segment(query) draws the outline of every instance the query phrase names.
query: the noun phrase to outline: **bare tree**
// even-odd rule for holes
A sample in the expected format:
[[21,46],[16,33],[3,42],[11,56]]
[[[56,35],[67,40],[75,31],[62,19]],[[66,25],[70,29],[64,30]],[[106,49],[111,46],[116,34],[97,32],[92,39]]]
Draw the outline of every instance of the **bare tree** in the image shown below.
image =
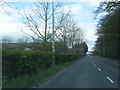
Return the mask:
[[[31,8],[32,12],[32,14],[27,15],[24,11],[24,16],[25,22],[24,22],[27,28],[29,28],[33,33],[36,37],[33,37],[33,35],[31,35],[25,32],[25,30],[22,30],[22,32],[23,32],[27,35],[29,36],[36,42],[42,41],[46,43],[51,36],[48,30],[48,24],[52,21],[50,20],[52,15],[51,6],[51,2],[47,2],[46,1],[42,2],[35,2],[33,7],[35,8]],[[59,2],[58,4],[54,6],[54,8],[55,6],[54,11],[59,7]],[[35,16],[32,16],[33,13]],[[43,30],[40,30],[41,29]]]
[[75,44],[79,44],[83,42],[85,37],[85,35],[81,28],[79,27],[74,23],[73,22],[70,26],[69,24],[69,33],[67,39],[68,48],[69,47],[73,48],[73,47]]
[[[24,22],[27,28],[29,28],[33,33],[32,35],[31,35],[24,30],[25,29],[21,30],[21,31],[25,33],[25,34],[29,36],[36,42],[42,41],[46,43],[51,37],[52,39],[51,35],[52,37],[52,31],[49,30],[49,26],[50,26],[52,22],[51,21],[52,15],[53,17],[52,7],[52,3],[50,2],[43,1],[45,2],[38,2],[34,3],[34,7],[33,5],[34,8],[31,8],[32,12],[32,14],[29,14],[28,16],[28,14],[24,12],[24,16],[23,14],[25,21],[26,22]],[[69,14],[70,13],[70,9],[67,13],[66,11],[66,14],[62,12],[58,12],[61,7],[60,3],[58,2],[56,2],[53,7],[54,7],[54,14],[55,26],[54,31],[56,34],[56,31],[60,28],[62,23]],[[36,16],[32,16],[33,13]],[[41,29],[43,30],[40,30]],[[34,37],[33,35],[34,34]]]
[[2,46],[4,47],[8,47],[8,44],[12,42],[12,38],[9,36],[4,36],[6,37],[2,37]]
[[[52,39],[51,35],[52,37],[52,31],[47,30],[50,28],[48,28],[52,22],[51,23],[52,14],[53,16],[52,9],[52,2],[48,2],[45,0],[41,2],[37,1],[39,2],[34,2],[34,5],[31,7],[31,11],[29,12],[32,12],[28,14],[28,12],[24,11],[24,13],[16,12],[14,12],[22,16],[23,18],[23,23],[25,24],[25,28],[29,29],[31,32],[32,30],[32,33],[28,33],[27,30],[24,29],[24,28],[20,30],[23,32],[23,33],[30,37],[36,42],[40,42],[42,41],[43,43],[48,41],[51,37]],[[55,2],[57,3],[54,3],[55,24],[55,34],[56,32],[59,28],[60,28],[62,23],[70,12],[70,9],[67,13],[66,11],[66,14],[62,12],[64,11],[63,7],[60,13],[59,10],[61,7],[60,2]],[[10,10],[9,12],[5,6],[7,6],[12,9],[12,5],[9,3],[2,2],[0,5],[3,9],[5,13],[6,12],[8,15],[12,14]]]
[[76,30],[75,24],[73,22],[70,26],[69,32],[70,32],[68,39],[69,47],[71,47],[72,48],[74,44],[75,40]]
[[17,48],[15,49],[21,50],[25,49],[27,47],[29,46],[26,46],[30,44],[27,44],[29,40],[29,38],[25,36],[21,37],[17,40]]
[[[66,42],[68,35],[69,37],[69,19],[68,21],[69,13],[66,17],[66,19],[65,17],[63,22],[61,22],[61,23],[58,30],[57,31],[56,37],[62,42],[66,43],[67,41]],[[60,17],[60,19],[61,19],[61,18]]]
[[84,39],[85,34],[84,33],[80,27],[74,22],[73,17],[71,14],[68,14],[64,20],[61,24],[58,31],[57,32],[56,37],[60,42],[64,42],[67,46],[72,48],[74,45],[74,44],[78,43],[82,43]]
[[2,43],[4,44],[9,43],[13,40],[12,39],[10,36],[6,36],[2,38]]
[[17,42],[20,43],[26,43],[30,40],[29,39],[28,37],[22,37],[18,39]]
[[6,2],[0,1],[0,12],[3,13],[8,14],[6,15],[11,15],[12,14],[12,10],[11,12],[12,8],[12,7],[10,3],[8,2]]
[[78,44],[83,43],[85,39],[85,33],[79,26],[76,31],[75,40],[75,45],[77,43]]

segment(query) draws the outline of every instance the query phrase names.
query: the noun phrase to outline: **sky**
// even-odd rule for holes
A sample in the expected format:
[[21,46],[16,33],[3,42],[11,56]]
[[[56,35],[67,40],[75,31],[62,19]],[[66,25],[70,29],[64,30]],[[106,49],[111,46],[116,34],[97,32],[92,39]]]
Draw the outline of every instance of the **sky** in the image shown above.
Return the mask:
[[[82,28],[85,33],[85,42],[86,42],[88,46],[88,50],[91,51],[94,46],[95,42],[97,38],[96,33],[96,25],[98,22],[97,18],[96,21],[94,18],[95,14],[93,13],[96,8],[97,6],[98,8],[99,2],[102,0],[77,0],[71,1],[67,0],[63,6],[65,9],[66,11],[67,9],[67,8],[66,4],[69,3],[71,4],[72,10],[71,8],[71,13],[73,16],[74,21]],[[24,25],[20,20],[20,16],[16,15],[18,14],[7,15],[4,13],[0,13],[0,33],[2,33],[2,37],[0,37],[1,38],[5,36],[9,36],[14,40],[16,40],[21,37],[25,35],[20,31],[22,25]],[[23,12],[23,10],[27,10],[25,11],[28,13],[30,12],[29,5],[31,5],[32,1],[32,0],[31,1],[27,0],[27,2],[24,1],[26,0],[18,0],[18,2],[17,2],[13,0],[7,0],[13,3],[12,4],[16,7],[17,5],[17,8],[19,11],[20,12]],[[15,9],[13,10],[12,10],[6,6],[6,9],[9,10],[16,12],[19,12]],[[3,10],[0,6],[0,11],[2,12]]]

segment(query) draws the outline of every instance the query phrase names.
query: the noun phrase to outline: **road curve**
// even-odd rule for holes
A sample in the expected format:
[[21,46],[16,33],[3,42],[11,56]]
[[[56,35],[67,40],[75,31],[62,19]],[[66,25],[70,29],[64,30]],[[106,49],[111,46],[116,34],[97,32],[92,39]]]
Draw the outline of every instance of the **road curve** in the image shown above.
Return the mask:
[[58,73],[54,76],[39,86],[38,88],[118,88],[118,65],[117,61],[112,61],[108,59],[98,56],[87,56],[83,58],[83,59],[76,62],[65,69]]

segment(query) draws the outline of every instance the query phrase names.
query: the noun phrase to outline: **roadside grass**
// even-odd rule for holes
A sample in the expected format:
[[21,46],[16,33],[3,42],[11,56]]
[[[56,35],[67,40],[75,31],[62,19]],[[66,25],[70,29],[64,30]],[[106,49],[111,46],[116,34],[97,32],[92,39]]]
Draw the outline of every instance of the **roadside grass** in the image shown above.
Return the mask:
[[72,63],[77,61],[81,59],[82,57],[81,58],[73,60],[70,62],[68,62],[61,64],[53,66],[47,69],[41,70],[41,71],[31,75],[23,75],[11,80],[11,81],[5,84],[3,84],[3,88],[31,88],[37,85],[38,85],[38,83],[42,82],[44,80],[49,76],[60,70],[61,70],[66,67],[72,64]]

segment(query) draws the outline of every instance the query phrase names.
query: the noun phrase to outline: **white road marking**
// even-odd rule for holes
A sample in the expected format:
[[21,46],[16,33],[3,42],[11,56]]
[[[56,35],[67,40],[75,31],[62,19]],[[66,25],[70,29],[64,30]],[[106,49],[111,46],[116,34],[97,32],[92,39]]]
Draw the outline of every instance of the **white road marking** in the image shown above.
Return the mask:
[[102,71],[100,70],[102,69],[98,68],[99,71]]
[[108,77],[106,78],[112,83],[114,83],[114,81]]
[[93,65],[96,66],[96,64]]

